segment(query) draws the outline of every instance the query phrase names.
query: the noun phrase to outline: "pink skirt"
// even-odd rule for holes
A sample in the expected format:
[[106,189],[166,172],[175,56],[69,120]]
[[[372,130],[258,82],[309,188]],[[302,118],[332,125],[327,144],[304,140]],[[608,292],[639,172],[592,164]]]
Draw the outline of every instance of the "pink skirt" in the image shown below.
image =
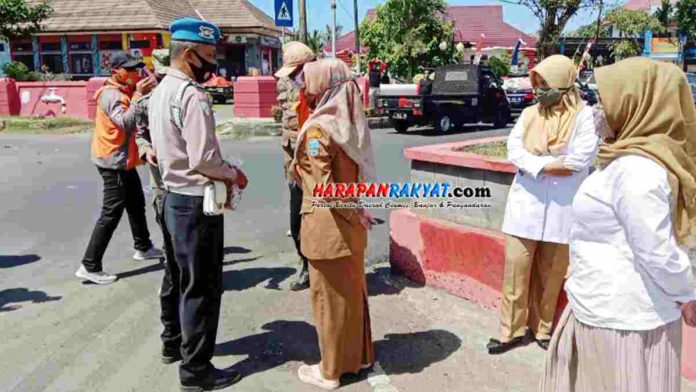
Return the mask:
[[571,309],[567,306],[552,338],[548,352],[539,390],[543,392],[679,392],[681,388],[681,368],[682,322],[678,320],[655,329],[647,331],[624,331],[593,327],[583,324],[575,319]]

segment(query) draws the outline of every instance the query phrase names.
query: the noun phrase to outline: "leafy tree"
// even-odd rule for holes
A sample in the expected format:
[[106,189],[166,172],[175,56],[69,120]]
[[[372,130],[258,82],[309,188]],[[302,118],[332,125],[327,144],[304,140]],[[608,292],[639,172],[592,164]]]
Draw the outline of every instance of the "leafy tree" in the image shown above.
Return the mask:
[[[696,0],[679,0],[676,5],[676,19],[679,31],[687,36],[687,41],[684,49],[684,53],[694,46],[694,40],[696,40]],[[688,62],[685,55],[684,58],[684,71],[688,71]]]
[[[586,25],[582,26],[572,33],[570,35],[574,37],[587,38],[595,38],[597,34],[597,20],[596,22]],[[603,23],[600,23],[599,30],[599,38],[606,38],[610,36],[610,31],[609,26]]]
[[41,22],[49,17],[53,11],[50,0],[45,0],[29,5],[26,0],[0,0],[0,38],[7,39],[21,37],[31,35],[37,32],[41,31]]
[[499,79],[506,76],[510,75],[511,59],[507,56],[494,56],[489,59],[487,63],[494,75]]
[[558,40],[565,28],[568,22],[580,9],[592,7],[602,2],[604,0],[516,0],[519,4],[529,8],[539,21],[541,25],[537,46],[539,56],[543,58],[556,53]]
[[674,18],[673,19],[674,8],[669,0],[662,0],[660,8],[656,11],[654,15],[660,22],[665,29],[668,29]]
[[323,37],[321,33],[319,31],[315,30],[312,33],[308,34],[307,41],[307,46],[311,48],[314,53],[319,54],[324,43]]
[[[370,49],[369,56],[379,58],[389,64],[389,71],[392,76],[411,79],[423,65],[434,67],[450,63],[454,57],[456,50],[453,44],[453,24],[446,22],[443,17],[446,7],[445,0],[388,0],[382,5],[377,6],[375,19],[363,22],[361,29],[361,43]],[[443,51],[439,47],[442,41],[448,43],[447,48]]]
[[[325,31],[322,35],[321,33],[321,38],[322,40],[324,45],[330,46],[332,42],[332,29],[330,25],[325,26]],[[342,36],[343,26],[341,25],[337,25],[336,28],[336,35],[337,39]]]
[[646,30],[651,30],[656,34],[660,34],[667,30],[657,17],[640,10],[631,10],[620,7],[610,12],[607,18],[622,34],[624,39],[613,46],[612,51],[612,56],[617,60],[634,56],[640,53],[642,47],[640,40]]

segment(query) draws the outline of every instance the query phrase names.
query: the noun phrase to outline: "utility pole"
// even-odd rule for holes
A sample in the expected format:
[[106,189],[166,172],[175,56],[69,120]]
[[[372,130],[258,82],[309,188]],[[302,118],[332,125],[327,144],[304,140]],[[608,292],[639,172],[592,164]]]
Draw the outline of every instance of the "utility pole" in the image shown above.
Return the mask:
[[354,0],[354,12],[355,34],[355,48],[356,48],[355,52],[357,55],[357,60],[356,60],[358,72],[360,72],[361,50],[360,36],[359,23],[358,4],[358,0]]
[[308,40],[307,25],[306,2],[306,0],[299,0],[299,12],[300,16],[299,21],[299,37],[300,41],[306,44]]
[[598,50],[598,42],[601,30],[602,12],[603,12],[604,0],[599,0],[599,12],[597,22],[597,26],[595,40],[595,45],[594,52],[596,53]]
[[332,0],[331,6],[332,10],[332,26],[331,24],[332,32],[332,53],[334,58],[336,58],[336,25],[337,27],[336,10],[337,6],[336,4],[336,0]]

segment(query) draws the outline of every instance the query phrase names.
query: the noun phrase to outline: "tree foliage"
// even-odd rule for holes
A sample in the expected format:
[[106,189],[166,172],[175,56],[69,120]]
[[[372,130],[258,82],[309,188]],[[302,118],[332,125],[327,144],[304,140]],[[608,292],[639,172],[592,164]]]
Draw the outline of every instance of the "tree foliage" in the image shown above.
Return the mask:
[[676,10],[675,17],[679,30],[683,34],[685,34],[692,39],[696,39],[696,0],[679,0],[676,5]]
[[568,22],[580,9],[592,7],[600,3],[601,0],[518,0],[518,3],[530,9],[540,22],[541,27],[539,33],[539,39],[537,45],[538,53],[542,59],[557,52],[557,43]]
[[494,56],[489,59],[487,63],[493,73],[497,78],[501,78],[509,75],[511,67],[511,61],[510,57],[506,56]]
[[674,8],[669,0],[662,0],[661,6],[656,11],[654,15],[661,24],[666,30],[670,25],[674,19],[673,16],[674,12]]
[[[570,34],[570,35],[574,37],[587,38],[595,38],[597,35],[597,21],[593,22],[593,23],[579,27],[576,31]],[[610,36],[610,31],[609,26],[605,24],[600,22],[599,30],[599,34],[598,38],[606,38]]]
[[[445,0],[388,0],[382,5],[377,6],[375,20],[366,20],[361,26],[361,41],[370,51],[370,57],[376,57],[388,63],[390,72],[394,76],[409,79],[418,72],[422,66],[429,66],[433,67],[443,65],[452,61],[456,51],[452,42],[454,27],[443,18],[446,7]],[[442,41],[447,42],[447,49],[443,51],[438,47]]]
[[[696,41],[696,0],[679,0],[676,5],[676,13],[675,17],[678,27],[680,33],[687,36],[687,41],[683,51],[687,52],[693,45],[695,39]],[[688,71],[688,63],[685,58],[683,65],[685,71]]]
[[49,17],[53,11],[50,0],[46,0],[29,5],[26,0],[0,0],[0,38],[8,39],[32,35],[37,32],[41,31],[41,22]]
[[655,15],[651,15],[641,10],[631,10],[620,7],[615,9],[608,14],[607,19],[622,33],[624,40],[613,45],[612,50],[612,56],[617,61],[621,59],[638,55],[642,49],[640,39],[647,30],[652,30],[654,34],[660,34],[665,32],[666,28]]

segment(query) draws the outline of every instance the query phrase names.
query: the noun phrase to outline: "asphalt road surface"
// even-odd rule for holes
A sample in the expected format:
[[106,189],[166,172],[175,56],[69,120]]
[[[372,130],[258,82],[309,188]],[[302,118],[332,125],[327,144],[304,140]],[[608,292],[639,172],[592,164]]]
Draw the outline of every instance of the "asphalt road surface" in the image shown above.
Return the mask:
[[[133,249],[127,222],[120,225],[105,256],[105,270],[119,274],[121,280],[110,286],[85,285],[74,277],[101,204],[101,179],[89,159],[89,135],[63,136],[22,136],[0,135],[0,233],[0,332],[0,390],[4,392],[70,391],[137,392],[178,391],[177,365],[163,366],[159,361],[160,348],[157,292],[162,272],[159,262],[137,262],[131,259]],[[245,378],[230,391],[311,391],[316,390],[299,382],[295,374],[300,363],[319,361],[307,292],[293,293],[287,289],[298,264],[287,232],[288,228],[288,191],[282,175],[282,161],[277,137],[242,141],[221,141],[225,156],[240,157],[251,182],[237,211],[225,215],[225,285],[215,365],[240,369]],[[370,236],[368,277],[373,328],[379,364],[372,373],[344,378],[344,391],[535,391],[544,354],[534,345],[501,356],[489,357],[482,346],[497,330],[497,315],[435,289],[415,287],[403,279],[390,276],[387,260],[389,241],[387,223],[374,229]],[[409,178],[410,163],[402,157],[404,147],[507,134],[508,130],[474,130],[447,136],[429,136],[417,131],[402,135],[392,130],[373,131],[380,181],[402,181]],[[148,216],[154,243],[162,243],[149,207]],[[379,211],[374,214],[387,220],[388,211]],[[690,383],[684,390],[696,391]]]

